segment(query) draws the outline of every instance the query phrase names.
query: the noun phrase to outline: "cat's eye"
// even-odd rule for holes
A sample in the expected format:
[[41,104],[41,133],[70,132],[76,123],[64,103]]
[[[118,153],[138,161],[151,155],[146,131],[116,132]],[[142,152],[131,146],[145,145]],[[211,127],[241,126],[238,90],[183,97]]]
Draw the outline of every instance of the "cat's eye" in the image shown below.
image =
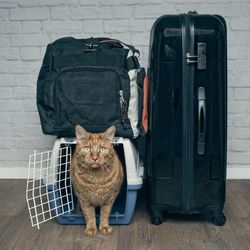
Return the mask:
[[84,147],[84,151],[86,152],[90,152],[91,151],[91,147]]
[[99,152],[106,152],[107,149],[104,147],[100,147],[99,150]]

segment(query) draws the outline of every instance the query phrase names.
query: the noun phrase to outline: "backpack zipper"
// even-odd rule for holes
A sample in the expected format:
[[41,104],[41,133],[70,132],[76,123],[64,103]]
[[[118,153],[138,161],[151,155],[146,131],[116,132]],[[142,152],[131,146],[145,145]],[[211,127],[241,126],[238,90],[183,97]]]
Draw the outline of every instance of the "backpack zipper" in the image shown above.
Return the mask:
[[121,110],[121,119],[123,126],[127,125],[125,123],[128,118],[128,114],[127,109],[128,111],[128,106],[126,100],[124,98],[123,94],[123,90],[120,90],[119,93],[120,106]]

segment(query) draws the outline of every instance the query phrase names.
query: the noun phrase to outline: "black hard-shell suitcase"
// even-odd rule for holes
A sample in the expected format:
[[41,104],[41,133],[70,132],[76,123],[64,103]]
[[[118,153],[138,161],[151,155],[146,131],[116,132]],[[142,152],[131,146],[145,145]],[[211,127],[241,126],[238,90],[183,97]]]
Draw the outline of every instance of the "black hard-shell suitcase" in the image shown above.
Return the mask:
[[149,131],[146,146],[146,155],[148,202],[152,223],[159,224],[163,221],[162,212],[187,214],[202,213],[209,215],[213,223],[217,225],[223,225],[226,220],[223,210],[225,199],[227,116],[227,61],[226,24],[223,18],[217,15],[199,15],[193,11],[187,14],[163,16],[156,21],[151,31],[148,75],[149,79]]

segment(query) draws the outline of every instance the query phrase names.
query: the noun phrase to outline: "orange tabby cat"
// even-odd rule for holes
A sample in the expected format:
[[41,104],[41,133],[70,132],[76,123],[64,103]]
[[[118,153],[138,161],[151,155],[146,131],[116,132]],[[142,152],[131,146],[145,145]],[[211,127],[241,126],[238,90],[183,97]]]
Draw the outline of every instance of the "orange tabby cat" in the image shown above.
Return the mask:
[[109,226],[109,218],[113,204],[122,184],[124,175],[123,169],[119,159],[113,147],[113,141],[115,134],[115,127],[113,126],[108,129],[103,133],[96,134],[87,132],[86,130],[79,125],[77,125],[75,129],[76,137],[76,148],[72,159],[71,172],[72,181],[74,190],[78,199],[86,221],[86,228],[85,233],[89,236],[93,236],[97,233],[96,224],[95,207],[100,207],[100,221],[99,228],[100,232],[106,235],[112,233],[112,227]]

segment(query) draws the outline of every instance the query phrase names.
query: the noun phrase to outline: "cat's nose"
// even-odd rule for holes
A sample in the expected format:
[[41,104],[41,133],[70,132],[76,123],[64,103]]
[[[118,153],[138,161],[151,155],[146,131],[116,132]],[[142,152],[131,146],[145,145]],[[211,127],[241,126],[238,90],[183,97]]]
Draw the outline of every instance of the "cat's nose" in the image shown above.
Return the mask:
[[96,156],[92,156],[92,159],[95,161],[99,160],[98,159],[98,157]]

